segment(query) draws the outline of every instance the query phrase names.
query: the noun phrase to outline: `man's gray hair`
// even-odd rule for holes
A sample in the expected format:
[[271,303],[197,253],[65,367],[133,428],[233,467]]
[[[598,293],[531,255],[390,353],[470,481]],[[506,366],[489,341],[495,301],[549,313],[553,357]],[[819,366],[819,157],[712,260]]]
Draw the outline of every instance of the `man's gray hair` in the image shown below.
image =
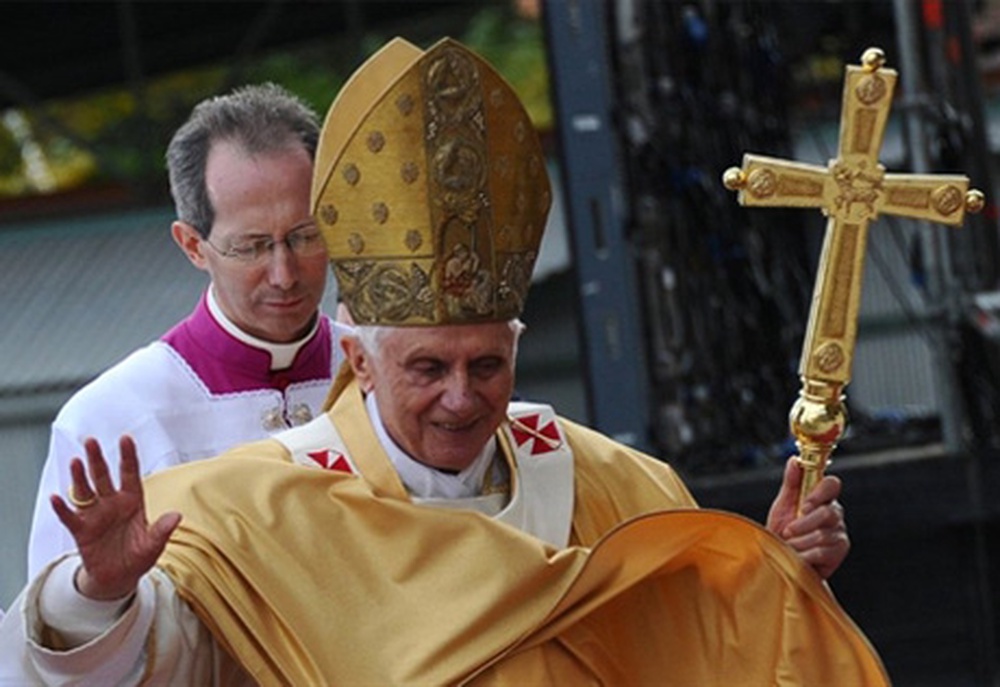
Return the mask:
[[[377,360],[381,360],[381,347],[386,336],[393,332],[409,330],[409,327],[398,327],[379,325],[355,325],[352,332],[364,350],[371,356]],[[514,335],[512,360],[516,360],[519,340],[520,336],[527,327],[519,318],[511,318],[507,323]]]
[[320,132],[317,114],[300,99],[278,85],[266,83],[241,87],[228,94],[209,98],[196,105],[187,121],[177,130],[168,147],[166,157],[171,193],[178,219],[196,228],[203,237],[208,237],[213,224],[215,212],[210,201],[205,180],[206,164],[211,146],[220,141],[233,142],[249,154],[278,152],[302,146],[314,160]]

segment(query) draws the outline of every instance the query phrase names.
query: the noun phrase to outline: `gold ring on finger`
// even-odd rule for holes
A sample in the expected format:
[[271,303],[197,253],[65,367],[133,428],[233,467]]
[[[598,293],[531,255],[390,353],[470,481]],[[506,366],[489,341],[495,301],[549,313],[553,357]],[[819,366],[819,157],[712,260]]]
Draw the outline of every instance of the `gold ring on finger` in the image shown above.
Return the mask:
[[96,494],[92,494],[89,498],[83,499],[79,498],[76,493],[75,485],[71,485],[68,494],[68,499],[72,505],[79,509],[85,509],[95,504],[97,500]]

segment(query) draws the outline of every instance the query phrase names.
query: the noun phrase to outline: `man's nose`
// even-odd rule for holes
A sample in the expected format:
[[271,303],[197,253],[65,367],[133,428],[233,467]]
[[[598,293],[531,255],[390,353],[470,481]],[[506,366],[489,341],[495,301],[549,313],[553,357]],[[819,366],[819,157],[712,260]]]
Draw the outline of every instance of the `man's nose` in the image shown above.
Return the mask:
[[474,403],[474,393],[471,387],[468,375],[463,371],[457,371],[449,375],[446,384],[445,390],[442,396],[442,405],[451,412],[460,412],[468,410]]
[[274,243],[273,247],[268,257],[268,277],[271,285],[286,290],[292,287],[297,279],[298,264],[296,256],[284,241],[279,241]]

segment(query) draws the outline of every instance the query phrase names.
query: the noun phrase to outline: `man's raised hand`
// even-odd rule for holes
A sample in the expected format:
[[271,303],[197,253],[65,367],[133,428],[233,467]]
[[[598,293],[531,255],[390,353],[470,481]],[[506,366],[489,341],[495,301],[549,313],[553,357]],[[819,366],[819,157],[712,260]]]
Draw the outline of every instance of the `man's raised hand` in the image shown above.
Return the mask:
[[176,512],[165,513],[151,526],[147,523],[142,484],[134,441],[128,435],[120,438],[120,489],[115,488],[99,443],[91,437],[84,442],[88,466],[77,456],[70,463],[72,486],[68,496],[73,508],[60,495],[54,494],[49,499],[58,518],[73,536],[83,563],[75,576],[78,592],[89,598],[107,600],[123,598],[134,592],[141,577],[154,566],[182,517]]

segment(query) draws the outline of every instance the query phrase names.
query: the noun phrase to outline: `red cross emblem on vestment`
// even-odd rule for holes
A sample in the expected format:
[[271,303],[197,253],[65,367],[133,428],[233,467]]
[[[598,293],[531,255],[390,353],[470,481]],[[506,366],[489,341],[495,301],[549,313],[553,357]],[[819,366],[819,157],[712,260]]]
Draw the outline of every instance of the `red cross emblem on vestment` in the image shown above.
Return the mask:
[[555,451],[561,446],[561,438],[555,422],[551,421],[539,428],[540,414],[517,418],[511,425],[512,434],[519,447],[532,440],[531,453],[533,455]]
[[343,472],[352,474],[354,471],[344,455],[330,449],[326,449],[317,451],[307,452],[307,456],[320,466],[325,469]]

